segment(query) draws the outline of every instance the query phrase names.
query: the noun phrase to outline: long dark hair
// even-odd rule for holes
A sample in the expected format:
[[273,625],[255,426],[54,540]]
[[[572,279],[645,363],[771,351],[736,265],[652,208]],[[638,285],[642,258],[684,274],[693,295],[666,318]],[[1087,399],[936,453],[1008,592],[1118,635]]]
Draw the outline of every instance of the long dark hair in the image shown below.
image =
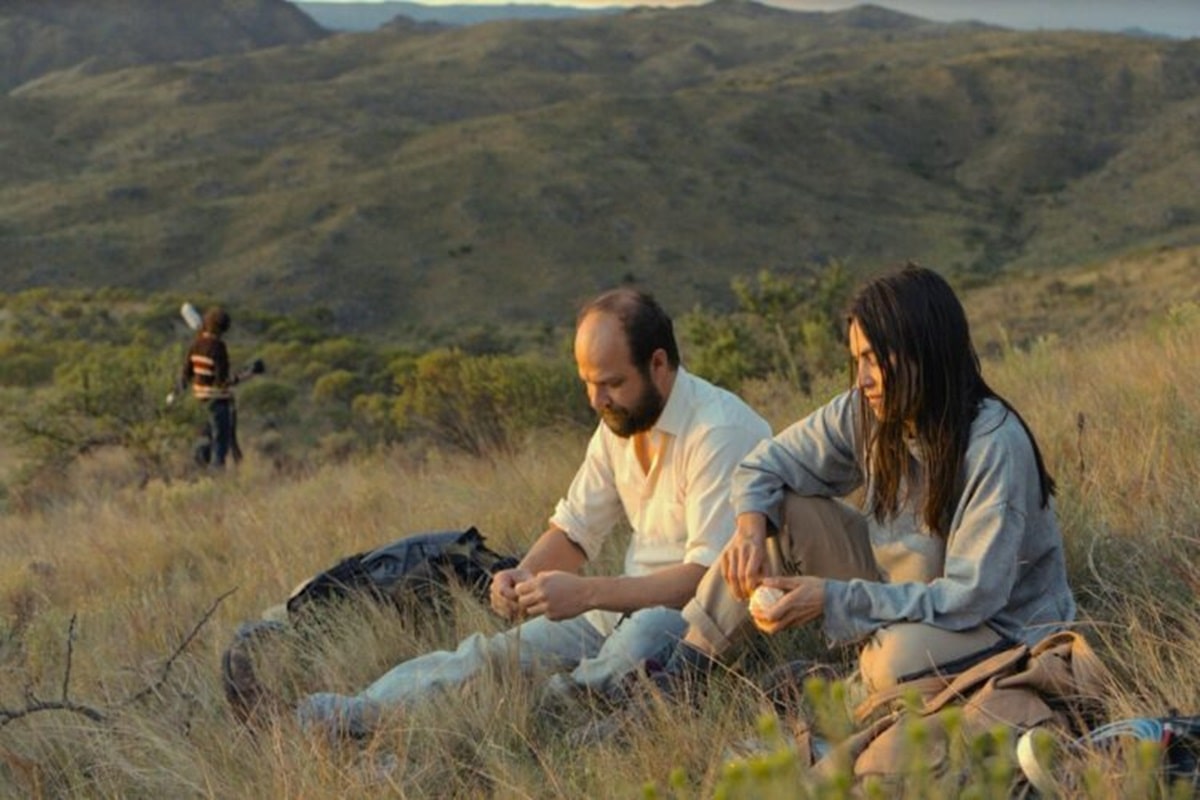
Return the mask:
[[878,420],[864,401],[860,409],[864,460],[875,485],[873,513],[880,522],[895,516],[900,506],[900,484],[908,470],[910,453],[907,441],[914,432],[925,468],[923,520],[928,528],[944,537],[962,489],[960,479],[971,425],[984,398],[994,398],[1018,419],[1028,436],[1035,457],[1044,508],[1055,491],[1055,483],[1047,470],[1033,434],[1017,411],[984,381],[964,310],[949,284],[938,273],[911,263],[866,283],[852,299],[847,316],[849,323],[857,322],[869,343],[882,372],[884,413]]

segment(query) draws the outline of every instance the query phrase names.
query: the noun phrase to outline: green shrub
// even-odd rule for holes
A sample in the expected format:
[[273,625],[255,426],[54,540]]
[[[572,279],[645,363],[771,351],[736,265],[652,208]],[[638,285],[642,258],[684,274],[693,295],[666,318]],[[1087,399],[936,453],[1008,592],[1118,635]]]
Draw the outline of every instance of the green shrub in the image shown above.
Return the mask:
[[259,378],[238,389],[238,402],[240,408],[262,415],[279,416],[285,414],[297,395],[297,390],[292,384],[269,378]]
[[504,355],[472,357],[457,350],[435,350],[412,361],[403,360],[392,365],[398,381],[398,396],[393,407],[393,419],[400,433],[424,434],[441,443],[476,455],[511,444],[516,437],[538,427],[590,419],[590,414],[576,378],[566,362]]
[[372,446],[394,442],[398,439],[398,432],[391,412],[393,400],[382,392],[356,395],[351,404],[351,424],[362,440]]
[[0,386],[32,388],[51,382],[56,364],[52,358],[27,352],[0,355]]
[[359,371],[365,361],[372,360],[375,356],[366,344],[345,337],[318,342],[309,349],[309,357],[326,365],[331,368],[352,371]]
[[844,307],[850,291],[849,273],[837,264],[807,275],[783,276],[763,270],[753,282],[736,278],[731,285],[738,302],[737,311],[724,315],[696,310],[680,318],[680,336],[690,370],[736,392],[747,380],[781,377],[803,392],[809,391],[813,377],[829,372],[844,360]]
[[314,400],[320,403],[349,404],[357,391],[358,380],[356,375],[348,370],[342,369],[336,369],[321,376],[314,384],[312,393]]
[[132,456],[139,469],[143,483],[153,477],[170,478],[171,456],[194,431],[195,415],[180,404],[170,411],[164,403],[165,388],[178,365],[172,354],[163,354],[138,346],[117,347],[93,345],[56,370],[53,388],[42,391],[37,402],[17,404],[4,409],[4,423],[10,438],[24,450],[28,460],[23,479],[34,483],[46,472],[62,472],[71,462],[102,447],[121,447]]

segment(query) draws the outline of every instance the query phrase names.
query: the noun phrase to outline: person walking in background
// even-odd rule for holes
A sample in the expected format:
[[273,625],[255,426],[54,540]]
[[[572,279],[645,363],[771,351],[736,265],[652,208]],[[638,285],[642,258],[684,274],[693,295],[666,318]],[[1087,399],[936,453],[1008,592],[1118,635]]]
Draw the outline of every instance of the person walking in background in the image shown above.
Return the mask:
[[[574,357],[589,400],[601,421],[591,439],[583,462],[544,530],[517,567],[496,573],[490,588],[492,609],[518,626],[494,635],[473,634],[452,651],[432,652],[400,664],[355,696],[321,693],[305,697],[296,711],[304,729],[335,735],[365,735],[389,715],[431,697],[438,691],[459,686],[491,665],[517,664],[524,673],[536,669],[553,673],[547,692],[608,691],[644,659],[665,658],[686,628],[679,610],[727,541],[735,525],[728,491],[734,468],[758,442],[771,435],[770,426],[739,398],[692,375],[681,366],[671,320],[652,296],[624,287],[604,294],[586,305],[577,318]],[[596,558],[615,525],[624,519],[632,529],[621,576],[579,574],[586,562]]]
[[[952,674],[1005,647],[1035,643],[1073,620],[1077,608],[1068,584],[1062,540],[1052,499],[1055,489],[1033,434],[1016,410],[984,381],[962,306],[947,282],[934,271],[910,265],[866,283],[854,297],[848,315],[848,346],[856,377],[852,388],[756,448],[737,468],[732,489],[737,531],[682,613],[689,626],[682,643],[653,683],[674,692],[689,678],[701,680],[756,627],[769,634],[820,620],[830,643],[860,643],[859,666],[867,691],[875,692],[930,673]],[[776,600],[746,602],[761,585],[776,590]],[[839,499],[864,489],[864,504],[858,508]]]
[[178,387],[181,392],[190,386],[193,397],[206,406],[208,413],[203,439],[194,449],[194,457],[199,466],[223,469],[228,456],[239,462],[241,454],[237,441],[236,413],[232,388],[238,381],[237,376],[232,375],[227,347],[223,339],[231,324],[231,316],[222,307],[212,307],[205,312],[201,326],[189,348],[179,378]]

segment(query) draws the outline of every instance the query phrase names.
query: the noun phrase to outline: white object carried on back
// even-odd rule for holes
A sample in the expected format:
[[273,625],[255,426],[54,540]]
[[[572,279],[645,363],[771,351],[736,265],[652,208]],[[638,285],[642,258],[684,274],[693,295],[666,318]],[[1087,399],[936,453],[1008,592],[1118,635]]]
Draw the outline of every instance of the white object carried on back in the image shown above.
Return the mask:
[[189,302],[186,302],[181,305],[180,312],[182,317],[190,329],[197,331],[202,327],[203,321],[203,317],[197,308]]

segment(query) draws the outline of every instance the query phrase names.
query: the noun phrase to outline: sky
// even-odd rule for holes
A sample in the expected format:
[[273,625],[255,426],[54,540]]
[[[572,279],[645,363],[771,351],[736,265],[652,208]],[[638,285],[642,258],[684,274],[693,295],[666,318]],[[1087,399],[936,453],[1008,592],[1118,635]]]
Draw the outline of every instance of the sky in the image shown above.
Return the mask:
[[[874,4],[937,21],[975,20],[1018,29],[1051,29],[1072,28],[1117,31],[1135,28],[1181,38],[1200,37],[1200,0],[873,0]],[[629,0],[523,0],[530,3],[584,6],[625,6],[640,5],[673,6],[694,4],[688,0],[659,0],[649,3],[640,3]],[[827,11],[847,8],[861,4],[863,0],[771,0],[770,4],[801,11]],[[428,5],[455,4],[501,4],[515,0],[414,0]],[[321,0],[325,2],[370,2],[383,0]]]

